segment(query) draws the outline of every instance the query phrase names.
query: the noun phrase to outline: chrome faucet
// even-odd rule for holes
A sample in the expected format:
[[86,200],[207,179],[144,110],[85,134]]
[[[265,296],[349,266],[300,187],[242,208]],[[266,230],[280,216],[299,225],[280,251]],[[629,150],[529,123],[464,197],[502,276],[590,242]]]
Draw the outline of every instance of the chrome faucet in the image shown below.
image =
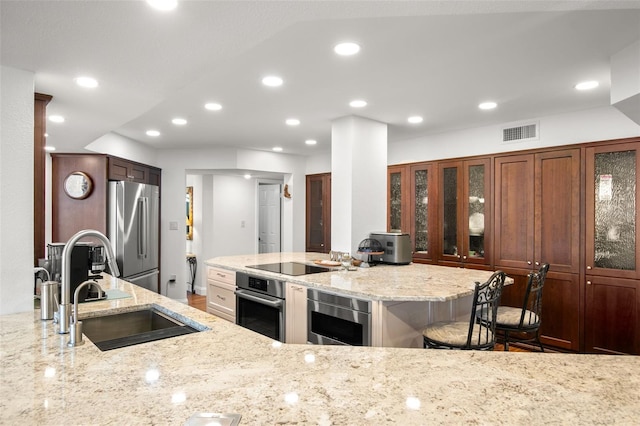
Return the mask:
[[71,281],[71,255],[74,247],[80,239],[88,237],[99,239],[104,245],[106,253],[106,257],[110,270],[111,275],[118,277],[120,273],[111,244],[106,236],[98,231],[89,229],[80,231],[71,237],[65,245],[62,254],[61,287],[61,299],[58,310],[59,334],[65,334],[69,332],[69,327],[71,319]]
[[99,295],[103,291],[100,285],[95,281],[91,280],[87,280],[82,283],[76,288],[74,293],[73,316],[73,320],[70,325],[70,338],[67,346],[73,347],[82,345],[84,343],[82,335],[82,321],[78,321],[78,302],[80,290],[85,286],[94,286],[97,290]]

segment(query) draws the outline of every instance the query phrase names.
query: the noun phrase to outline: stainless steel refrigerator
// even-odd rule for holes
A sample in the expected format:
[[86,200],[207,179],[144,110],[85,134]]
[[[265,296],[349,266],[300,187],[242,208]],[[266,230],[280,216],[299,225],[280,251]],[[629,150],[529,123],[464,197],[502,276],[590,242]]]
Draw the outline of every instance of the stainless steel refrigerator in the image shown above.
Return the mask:
[[109,185],[109,213],[108,232],[110,241],[115,253],[122,279],[158,293],[159,267],[159,186],[122,181],[111,181]]

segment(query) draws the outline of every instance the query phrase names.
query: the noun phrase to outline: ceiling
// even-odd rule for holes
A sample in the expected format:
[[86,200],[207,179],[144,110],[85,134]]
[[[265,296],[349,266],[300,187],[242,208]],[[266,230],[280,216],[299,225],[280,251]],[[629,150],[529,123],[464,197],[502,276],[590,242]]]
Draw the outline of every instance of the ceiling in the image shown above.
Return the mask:
[[[152,9],[143,1],[0,1],[1,65],[35,72],[35,91],[54,96],[46,112],[65,116],[64,124],[47,123],[48,143],[61,152],[80,152],[93,141],[112,132],[159,149],[230,147],[267,150],[279,145],[285,153],[311,155],[331,149],[331,120],[353,114],[389,124],[389,143],[462,128],[521,121],[540,116],[610,105],[610,57],[640,38],[640,2],[636,1],[269,1],[180,1],[177,10],[163,13]],[[362,46],[359,55],[339,58],[332,47],[340,41],[355,41]],[[78,75],[89,75],[100,81],[97,89],[82,89],[73,82]],[[276,73],[285,80],[283,86],[271,89],[260,84],[263,76]],[[598,80],[601,86],[589,92],[577,92],[572,86],[582,80]],[[496,110],[480,111],[476,106],[487,99],[498,103]],[[365,99],[369,105],[358,110],[347,105],[352,99]],[[205,111],[204,103],[216,101],[224,107],[219,111]],[[422,115],[424,122],[418,125],[406,123],[410,115]],[[189,124],[177,127],[170,122],[175,116],[187,119]],[[286,118],[299,118],[300,126],[286,126]],[[162,134],[155,138],[145,135],[147,129],[156,129]],[[305,139],[317,139],[317,146],[305,146]]]

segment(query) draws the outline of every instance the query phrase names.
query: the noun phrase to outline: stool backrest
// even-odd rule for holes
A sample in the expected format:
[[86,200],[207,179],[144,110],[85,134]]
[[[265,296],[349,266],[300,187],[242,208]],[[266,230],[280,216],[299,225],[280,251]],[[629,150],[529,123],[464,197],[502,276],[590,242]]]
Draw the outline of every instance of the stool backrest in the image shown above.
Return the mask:
[[467,349],[485,349],[492,348],[495,344],[495,335],[497,310],[506,277],[505,273],[501,271],[497,271],[483,284],[476,282],[473,299],[473,307],[471,313],[467,343]]
[[528,281],[522,306],[523,307],[520,319],[519,328],[528,329],[534,329],[539,328],[541,322],[542,306],[542,297],[545,280],[550,265],[545,263],[539,268],[538,272],[532,272],[528,274]]

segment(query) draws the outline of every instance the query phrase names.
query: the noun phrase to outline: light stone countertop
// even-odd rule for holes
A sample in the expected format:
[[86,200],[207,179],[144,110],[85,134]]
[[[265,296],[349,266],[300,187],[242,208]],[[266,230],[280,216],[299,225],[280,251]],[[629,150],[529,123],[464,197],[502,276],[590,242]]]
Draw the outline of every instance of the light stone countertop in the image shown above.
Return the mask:
[[[378,265],[367,268],[358,268],[354,271],[346,271],[338,267],[330,272],[299,276],[292,276],[254,269],[246,266],[251,265],[284,262],[296,262],[314,264],[313,260],[327,260],[329,255],[318,253],[263,253],[265,254],[226,256],[205,260],[205,265],[274,278],[318,288],[334,292],[364,297],[372,300],[393,301],[420,301],[437,302],[448,301],[473,294],[476,281],[484,282],[492,275],[493,271],[487,271],[420,264],[398,265]],[[507,278],[506,284],[513,284],[513,279]]]
[[248,330],[142,288],[108,276],[100,283],[107,288],[116,288],[132,294],[131,298],[80,304],[80,317],[128,309],[140,305],[156,304],[179,313],[211,330],[101,353],[88,339],[83,346],[67,348],[68,336],[58,335],[52,322],[39,320],[39,311],[0,316],[0,424],[13,425],[181,425],[196,412],[241,413],[241,425],[377,425],[382,423],[403,425],[458,424],[608,424],[636,425],[640,416],[640,357],[622,356],[454,351],[280,344]]

